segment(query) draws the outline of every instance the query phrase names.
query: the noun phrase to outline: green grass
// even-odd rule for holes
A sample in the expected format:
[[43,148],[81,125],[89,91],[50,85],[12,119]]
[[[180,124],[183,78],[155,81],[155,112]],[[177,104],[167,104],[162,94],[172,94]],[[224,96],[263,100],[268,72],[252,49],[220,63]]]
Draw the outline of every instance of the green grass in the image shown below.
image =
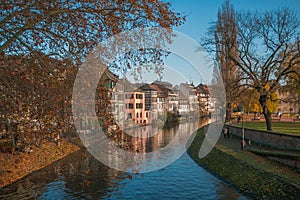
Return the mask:
[[204,158],[200,159],[198,156],[199,149],[201,146],[206,131],[200,129],[188,150],[188,153],[197,164],[224,180],[230,183],[239,190],[248,194],[255,199],[295,199],[299,195],[300,181],[298,172],[268,159],[251,153],[246,151],[236,151],[232,150],[228,143],[220,144],[216,145],[210,153]]
[[[300,135],[300,122],[272,122],[273,132],[285,133],[289,134]],[[258,130],[267,130],[265,122],[244,122],[244,127],[247,128]],[[238,126],[243,126],[240,124],[238,124]]]

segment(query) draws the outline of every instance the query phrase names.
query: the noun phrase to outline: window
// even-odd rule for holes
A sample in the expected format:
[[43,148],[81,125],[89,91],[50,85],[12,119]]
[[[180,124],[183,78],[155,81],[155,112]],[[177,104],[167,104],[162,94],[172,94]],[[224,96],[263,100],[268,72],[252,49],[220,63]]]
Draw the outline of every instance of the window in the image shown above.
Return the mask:
[[134,107],[132,103],[127,103],[126,105],[125,103],[125,108],[128,109],[133,109],[133,107]]
[[125,99],[133,99],[134,97],[134,95],[132,94],[125,94]]
[[146,112],[146,118],[148,118],[148,112]]
[[136,94],[136,99],[143,99],[143,94]]
[[136,109],[142,109],[143,107],[143,103],[136,103]]
[[158,101],[161,102],[165,102],[165,98],[158,98]]
[[117,96],[117,100],[123,100],[123,95],[119,94]]
[[111,81],[109,85],[109,86],[111,89],[115,87],[116,85],[116,83],[112,81]]
[[127,119],[132,119],[132,115],[133,114],[129,113],[128,112]]
[[139,114],[137,112],[136,114],[136,118],[139,118]]
[[140,118],[142,118],[142,111],[140,114]]
[[114,95],[111,93],[110,92],[111,100],[115,100],[116,99],[115,95]]

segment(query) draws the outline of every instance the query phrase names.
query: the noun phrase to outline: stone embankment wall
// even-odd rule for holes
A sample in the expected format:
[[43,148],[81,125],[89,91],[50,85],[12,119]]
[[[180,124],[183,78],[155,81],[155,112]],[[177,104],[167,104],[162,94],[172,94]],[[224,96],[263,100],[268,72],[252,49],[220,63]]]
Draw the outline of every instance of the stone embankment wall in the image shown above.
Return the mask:
[[[278,148],[288,149],[295,150],[300,150],[300,136],[294,135],[290,135],[286,134],[267,131],[263,131],[250,129],[245,128],[244,131],[244,135],[246,140],[248,141],[255,142],[259,144],[266,145]],[[240,127],[235,126],[231,125],[227,125],[229,128],[229,133],[238,136],[242,138],[242,128]]]

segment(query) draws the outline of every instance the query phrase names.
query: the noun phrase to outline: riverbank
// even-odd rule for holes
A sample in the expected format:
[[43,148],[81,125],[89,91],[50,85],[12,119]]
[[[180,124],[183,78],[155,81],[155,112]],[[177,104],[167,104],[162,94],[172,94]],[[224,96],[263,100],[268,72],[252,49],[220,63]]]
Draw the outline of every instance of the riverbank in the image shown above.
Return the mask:
[[0,153],[0,188],[4,187],[8,185],[12,184],[17,181],[32,173],[45,167],[71,154],[81,149],[80,147],[73,143],[64,139],[57,145],[52,142],[44,142],[40,148],[36,148],[32,149],[32,152],[28,153],[19,152],[9,153]]
[[237,189],[255,199],[297,199],[300,195],[300,174],[294,169],[287,167],[263,157],[259,156],[247,151],[236,150],[232,148],[233,138],[226,138],[220,137],[220,138],[217,144],[209,154],[204,159],[199,159],[198,154],[200,148],[203,140],[206,126],[198,131],[194,140],[188,150],[188,153],[197,164],[229,183]]

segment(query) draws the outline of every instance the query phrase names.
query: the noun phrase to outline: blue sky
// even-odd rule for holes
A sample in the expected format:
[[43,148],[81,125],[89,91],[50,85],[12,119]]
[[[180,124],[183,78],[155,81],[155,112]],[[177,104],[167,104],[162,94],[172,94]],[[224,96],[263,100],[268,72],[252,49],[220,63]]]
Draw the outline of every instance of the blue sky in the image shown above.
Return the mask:
[[[169,0],[169,1],[176,12],[184,13],[187,17],[185,24],[179,27],[176,27],[174,30],[181,32],[192,38],[196,41],[200,41],[201,36],[206,33],[209,27],[211,22],[216,21],[217,17],[217,13],[222,4],[226,0],[203,0],[205,1],[197,0]],[[194,71],[196,70],[189,64],[184,60],[177,57],[179,56],[172,56],[168,58],[166,63],[169,69],[173,69],[173,72],[169,71],[165,73],[164,79],[174,84],[178,83],[180,78],[180,82],[192,82],[195,84],[204,83],[209,84],[212,77],[212,66],[204,66],[203,69]],[[295,11],[300,18],[300,0],[231,0],[230,3],[232,3],[236,11],[256,11],[263,12],[268,10],[272,10],[283,7],[288,7]]]
[[[216,21],[218,9],[222,6],[220,5],[226,0],[169,0],[176,12],[184,12],[187,16],[187,20],[185,24],[179,27],[176,27],[175,30],[179,31],[193,38],[198,41],[203,33],[204,34],[207,30],[211,21]],[[232,0],[230,1],[233,5],[235,10],[240,11],[245,11],[250,10],[255,11],[255,10],[263,12],[263,11],[276,9],[282,7],[288,7],[296,12],[300,18],[300,0]]]

